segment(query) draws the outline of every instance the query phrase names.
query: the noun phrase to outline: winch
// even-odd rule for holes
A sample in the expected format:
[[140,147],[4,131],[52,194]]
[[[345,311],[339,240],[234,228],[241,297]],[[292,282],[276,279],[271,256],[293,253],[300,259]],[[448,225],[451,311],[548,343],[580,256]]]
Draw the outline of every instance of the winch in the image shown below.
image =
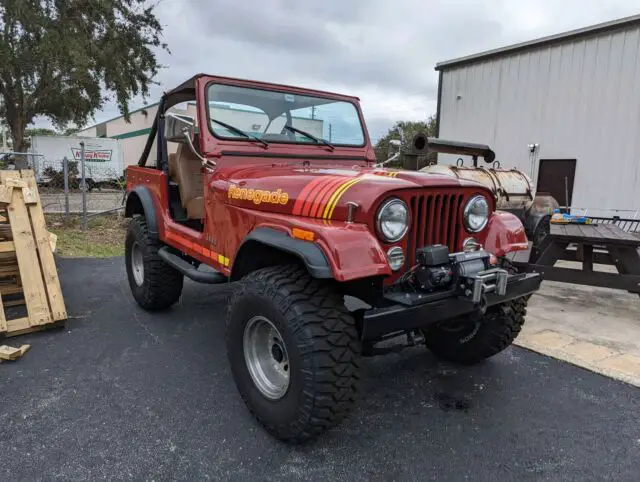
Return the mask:
[[453,294],[467,299],[475,304],[483,305],[484,295],[488,293],[505,294],[509,275],[507,271],[491,265],[491,254],[481,249],[469,252],[461,252],[450,254],[446,245],[432,245],[421,248],[416,251],[416,265],[403,276],[397,285],[399,291],[393,290],[387,293],[387,297],[396,301],[411,305],[419,304]]

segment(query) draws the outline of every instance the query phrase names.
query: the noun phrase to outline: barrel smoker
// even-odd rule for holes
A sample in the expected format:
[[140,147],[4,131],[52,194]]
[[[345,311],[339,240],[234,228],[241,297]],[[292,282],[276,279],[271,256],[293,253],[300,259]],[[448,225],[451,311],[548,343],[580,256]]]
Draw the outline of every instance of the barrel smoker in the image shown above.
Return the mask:
[[[497,209],[513,213],[522,221],[528,238],[535,246],[539,245],[549,232],[551,217],[554,209],[559,208],[559,203],[548,193],[536,193],[536,188],[529,176],[520,170],[501,168],[499,162],[495,160],[495,153],[487,145],[453,141],[427,137],[423,134],[417,134],[411,142],[412,150],[404,156],[406,169],[416,169],[418,165],[418,157],[422,157],[432,152],[444,153],[471,157],[472,165],[465,165],[462,157],[458,158],[457,165],[434,164],[423,167],[420,171],[476,181],[490,188],[496,197]],[[480,156],[490,167],[478,166],[478,160]]]

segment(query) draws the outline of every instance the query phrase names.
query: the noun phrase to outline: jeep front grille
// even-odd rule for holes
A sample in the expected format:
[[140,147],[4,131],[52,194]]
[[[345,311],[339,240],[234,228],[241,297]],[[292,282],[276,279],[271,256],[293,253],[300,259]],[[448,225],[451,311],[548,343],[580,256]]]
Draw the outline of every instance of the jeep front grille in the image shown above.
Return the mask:
[[465,197],[461,192],[445,194],[430,194],[411,196],[409,204],[412,216],[412,225],[408,235],[408,250],[409,266],[414,265],[416,249],[433,244],[443,244],[448,246],[450,252],[458,251],[461,240],[459,230],[461,224],[461,208]]

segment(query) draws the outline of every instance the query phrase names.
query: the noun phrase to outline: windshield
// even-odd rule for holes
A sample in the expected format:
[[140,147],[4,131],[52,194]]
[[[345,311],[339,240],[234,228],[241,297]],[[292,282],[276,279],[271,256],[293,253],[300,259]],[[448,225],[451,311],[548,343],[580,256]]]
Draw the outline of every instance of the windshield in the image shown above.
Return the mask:
[[345,101],[252,88],[248,88],[218,84],[213,84],[208,87],[208,95],[210,127],[214,135],[219,138],[245,140],[249,137],[263,140],[268,143],[275,142],[332,146],[349,146],[360,147],[364,145],[364,135],[357,109],[352,103]]

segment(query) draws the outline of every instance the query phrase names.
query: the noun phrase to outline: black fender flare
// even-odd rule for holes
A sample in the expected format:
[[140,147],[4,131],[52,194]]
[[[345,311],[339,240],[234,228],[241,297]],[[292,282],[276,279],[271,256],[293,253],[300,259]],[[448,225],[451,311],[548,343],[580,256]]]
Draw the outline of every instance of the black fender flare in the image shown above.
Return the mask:
[[135,214],[141,214],[137,211],[141,208],[146,221],[149,235],[153,239],[158,239],[158,226],[154,202],[151,192],[147,186],[136,186],[128,193],[125,208],[125,217],[131,217]]
[[333,273],[326,257],[321,248],[316,243],[305,241],[290,237],[287,233],[270,228],[262,227],[254,230],[247,235],[242,242],[238,250],[238,254],[242,249],[243,245],[249,242],[257,242],[293,255],[299,258],[304,264],[310,275],[315,278],[326,279],[333,278]]

